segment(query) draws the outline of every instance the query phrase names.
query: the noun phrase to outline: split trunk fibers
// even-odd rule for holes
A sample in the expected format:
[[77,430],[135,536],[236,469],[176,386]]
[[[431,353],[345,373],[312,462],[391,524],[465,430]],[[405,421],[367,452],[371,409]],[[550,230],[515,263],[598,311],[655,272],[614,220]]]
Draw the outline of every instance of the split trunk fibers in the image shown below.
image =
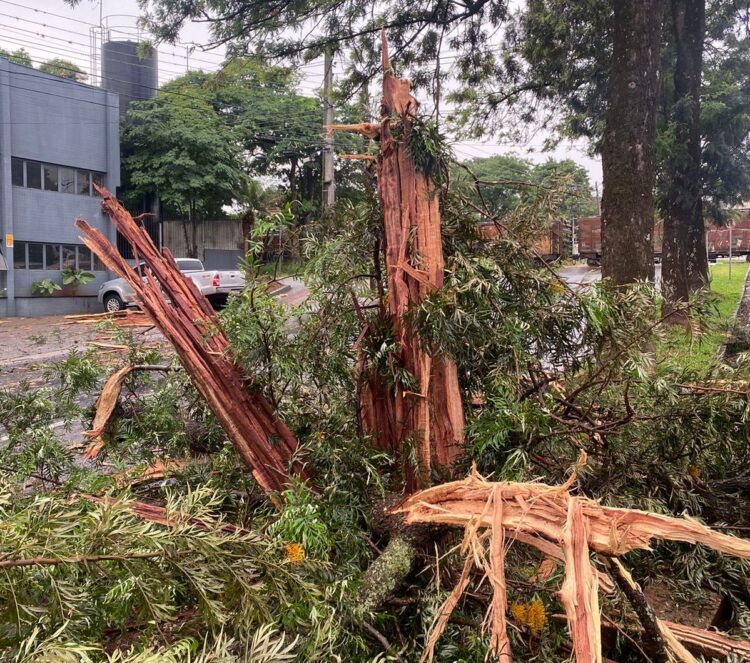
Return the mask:
[[[410,93],[410,82],[396,78],[390,69],[385,38],[383,54],[384,78],[379,136],[380,153],[377,159],[378,188],[383,212],[387,285],[387,303],[381,308],[388,319],[399,347],[396,363],[413,378],[413,388],[409,389],[402,383],[389,385],[379,375],[364,373],[360,397],[361,419],[379,447],[391,451],[404,461],[406,493],[431,485],[432,468],[450,468],[462,450],[464,418],[456,366],[451,359],[432,355],[406,315],[421,304],[428,294],[443,287],[444,261],[442,247],[440,209],[436,188],[428,173],[418,171],[407,144],[414,125],[418,103]],[[394,136],[394,128],[399,125],[398,137]]]
[[219,327],[212,307],[190,278],[181,273],[167,248],[161,255],[147,233],[105,188],[96,188],[103,197],[102,207],[122,236],[129,242],[138,261],[145,265],[138,273],[131,268],[104,235],[81,219],[76,220],[76,227],[83,232],[82,240],[112,270],[125,279],[135,292],[142,307],[174,348],[179,359],[196,389],[206,401],[242,459],[267,495],[274,495],[285,488],[292,473],[304,480],[308,478],[305,469],[295,455],[299,446],[293,434],[276,415],[267,399],[256,390],[248,389],[241,370],[233,363],[228,340]]

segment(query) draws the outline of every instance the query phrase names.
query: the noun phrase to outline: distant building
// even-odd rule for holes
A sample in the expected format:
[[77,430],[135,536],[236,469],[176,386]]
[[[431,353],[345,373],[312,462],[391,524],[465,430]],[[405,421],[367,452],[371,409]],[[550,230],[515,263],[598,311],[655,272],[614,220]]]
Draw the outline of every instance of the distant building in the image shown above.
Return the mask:
[[[93,185],[100,182],[113,192],[120,183],[119,103],[117,94],[12,63],[0,57],[0,243],[0,316],[39,315],[97,310],[96,294],[100,284],[111,277],[99,260],[83,245],[72,223],[80,215],[114,242],[115,230],[101,211]],[[48,279],[61,285],[63,268],[91,271],[96,277],[94,281],[74,289],[66,288],[47,298],[32,293],[32,284]]]

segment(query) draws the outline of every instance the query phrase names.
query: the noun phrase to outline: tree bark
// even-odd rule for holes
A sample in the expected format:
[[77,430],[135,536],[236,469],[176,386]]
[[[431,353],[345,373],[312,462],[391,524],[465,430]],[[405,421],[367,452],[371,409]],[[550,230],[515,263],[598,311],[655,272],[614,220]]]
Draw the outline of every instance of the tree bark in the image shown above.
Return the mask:
[[663,205],[664,221],[662,289],[665,300],[662,314],[670,316],[670,321],[685,322],[688,311],[675,313],[675,309],[688,300],[689,295],[704,286],[708,278],[708,262],[706,253],[702,201],[701,163],[700,97],[703,45],[705,33],[705,0],[671,0],[671,5],[675,53],[674,72],[674,96],[671,119],[674,129],[674,142],[666,167],[667,187]]
[[614,2],[614,43],[605,131],[602,148],[604,194],[602,202],[602,272],[619,286],[642,280],[654,280],[653,252],[656,112],[661,25],[661,0],[633,0],[633,2]]
[[[383,37],[383,62],[384,74],[380,132],[380,154],[377,159],[378,188],[383,212],[386,273],[388,287],[387,302],[383,306],[399,346],[398,363],[414,380],[410,389],[403,384],[385,385],[379,376],[373,375],[362,393],[361,407],[363,422],[375,424],[374,436],[379,447],[394,449],[404,462],[405,490],[410,492],[430,485],[433,470],[439,468],[450,469],[462,451],[464,438],[464,416],[456,366],[452,360],[432,354],[409,319],[408,313],[416,307],[432,292],[442,287],[444,276],[440,208],[434,184],[428,174],[418,171],[407,145],[414,124],[418,104],[410,92],[410,82],[395,77],[388,63],[387,45]],[[395,114],[400,118],[402,136],[396,139],[391,131]]]

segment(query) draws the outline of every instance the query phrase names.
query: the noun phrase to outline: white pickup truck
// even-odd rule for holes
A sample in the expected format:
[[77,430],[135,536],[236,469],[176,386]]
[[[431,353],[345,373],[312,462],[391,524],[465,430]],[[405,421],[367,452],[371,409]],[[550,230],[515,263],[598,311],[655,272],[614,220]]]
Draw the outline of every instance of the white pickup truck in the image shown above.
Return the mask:
[[[180,271],[193,280],[200,291],[215,304],[223,304],[230,292],[240,292],[245,286],[245,279],[242,272],[235,270],[205,270],[203,264],[200,260],[188,258],[177,258],[176,262]],[[138,306],[137,295],[124,278],[118,278],[103,283],[98,292],[98,300],[103,306],[106,311],[112,312],[122,310],[129,306]],[[136,272],[141,266],[132,267]]]

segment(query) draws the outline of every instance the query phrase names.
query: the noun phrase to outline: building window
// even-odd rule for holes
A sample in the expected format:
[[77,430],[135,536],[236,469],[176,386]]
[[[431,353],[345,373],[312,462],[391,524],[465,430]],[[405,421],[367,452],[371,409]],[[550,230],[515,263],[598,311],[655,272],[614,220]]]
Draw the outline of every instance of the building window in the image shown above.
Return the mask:
[[98,257],[86,247],[82,245],[62,245],[15,241],[13,260],[15,269],[58,271],[62,268],[77,269],[89,271],[106,271],[106,267]]
[[57,192],[59,189],[59,176],[58,167],[54,165],[45,164],[43,169],[44,177],[44,189],[48,191],[53,191]]
[[90,175],[90,171],[77,170],[77,194],[91,196]]
[[26,269],[26,242],[15,242],[13,249],[13,257],[14,269]]
[[42,163],[35,161],[26,161],[26,188],[41,189],[42,187]]
[[91,251],[87,247],[79,246],[78,249],[78,269],[80,270],[91,271],[92,269]]
[[76,269],[76,245],[62,245],[62,269]]
[[12,182],[13,186],[19,186],[23,187],[25,185],[24,180],[24,163],[22,159],[17,158],[13,157],[11,160]]
[[97,172],[28,160],[12,157],[12,184],[16,186],[89,196],[95,195],[92,184],[102,186],[104,174]]
[[67,193],[75,193],[75,169],[62,167],[59,169],[60,179],[60,192]]
[[30,270],[40,270],[44,269],[44,244],[38,243],[28,243],[28,264],[27,268]]
[[60,270],[60,246],[48,244],[45,247],[45,268],[48,270]]

